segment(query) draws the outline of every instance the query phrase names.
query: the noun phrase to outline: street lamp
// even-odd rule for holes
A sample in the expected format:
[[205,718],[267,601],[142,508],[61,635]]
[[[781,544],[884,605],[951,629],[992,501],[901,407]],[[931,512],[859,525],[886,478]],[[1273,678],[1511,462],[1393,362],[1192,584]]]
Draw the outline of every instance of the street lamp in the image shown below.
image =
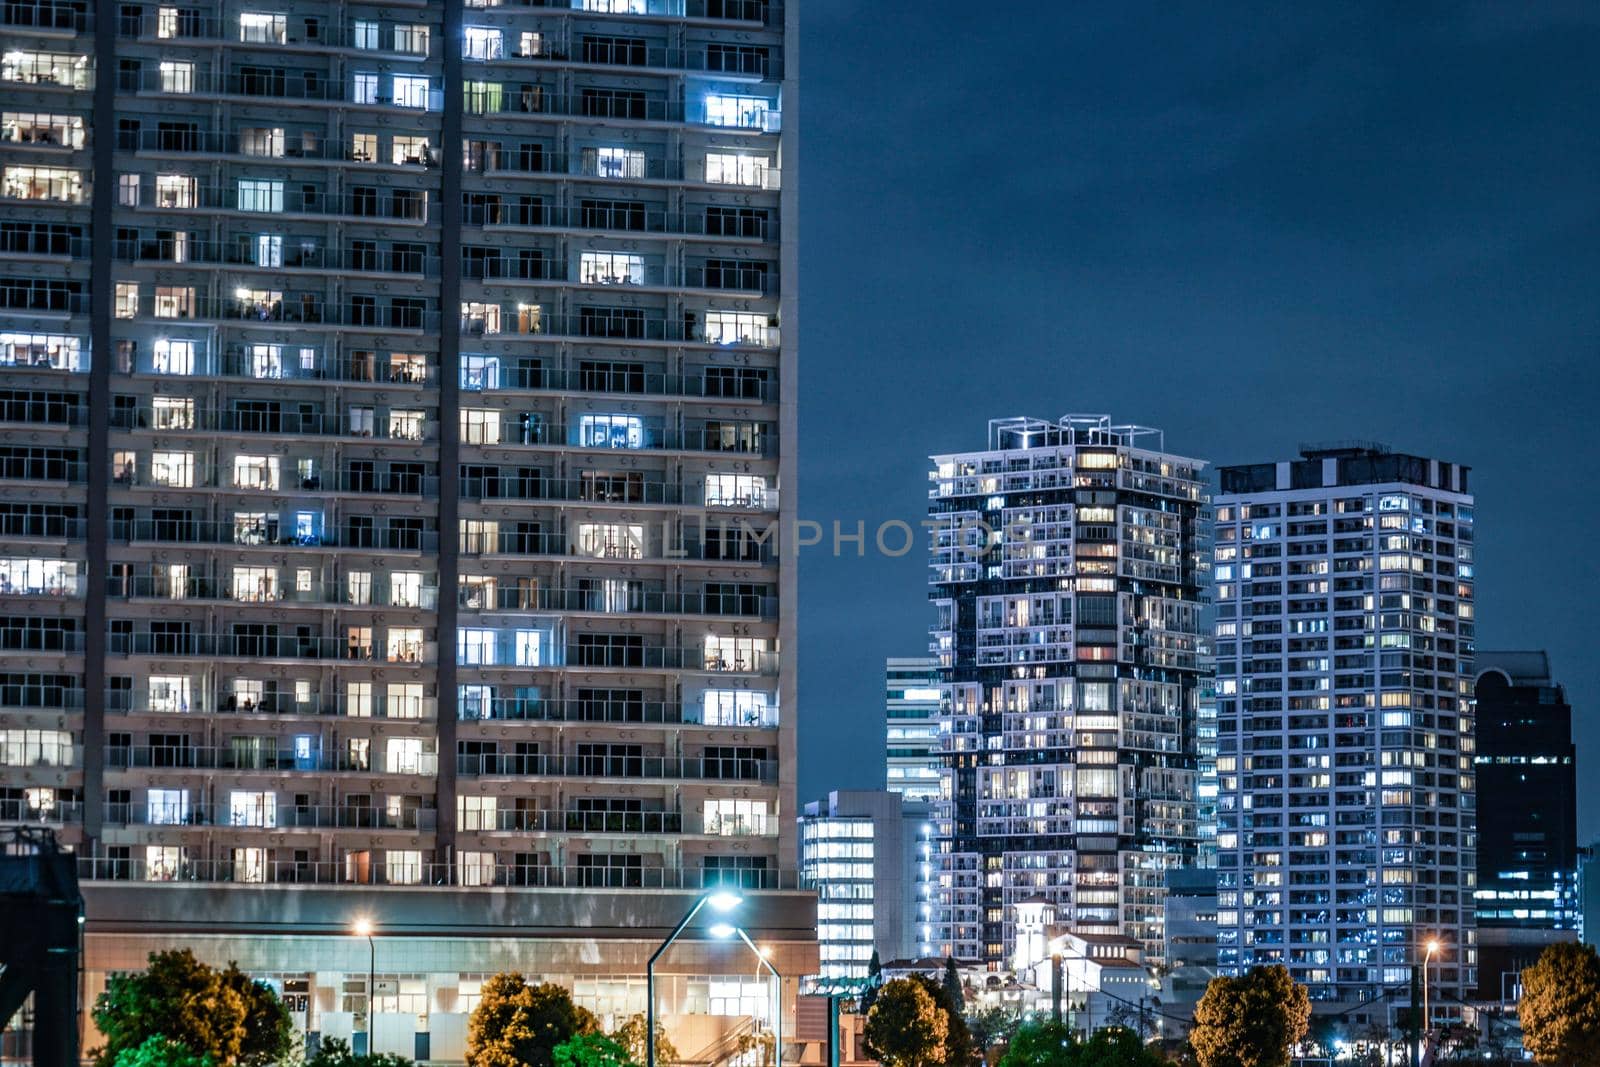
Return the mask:
[[1425,945],[1426,950],[1424,959],[1422,976],[1424,1013],[1422,1019],[1424,1042],[1431,1025],[1431,1014],[1429,1008],[1429,963],[1432,957],[1440,948],[1440,942],[1435,938],[1430,938]]
[[775,1006],[773,1022],[774,1041],[774,1064],[778,1067],[782,1067],[782,1043],[781,1030],[782,1000],[782,977],[768,959],[768,954],[757,947],[742,928],[735,927],[733,932],[755,953],[761,965],[765,965],[774,978],[777,990],[777,1002]]
[[374,937],[375,929],[373,924],[367,917],[358,917],[352,925],[352,932],[355,936],[367,938],[369,946],[369,971],[366,995],[366,1054],[372,1054],[373,1036],[373,1023],[375,988],[375,944]]
[[[724,889],[703,893],[687,913],[647,961],[647,980],[646,1067],[656,1067],[654,968],[657,961],[674,942],[705,905],[710,904],[715,911],[726,914],[737,908],[744,900],[739,894]],[[716,934],[717,926],[711,931]]]

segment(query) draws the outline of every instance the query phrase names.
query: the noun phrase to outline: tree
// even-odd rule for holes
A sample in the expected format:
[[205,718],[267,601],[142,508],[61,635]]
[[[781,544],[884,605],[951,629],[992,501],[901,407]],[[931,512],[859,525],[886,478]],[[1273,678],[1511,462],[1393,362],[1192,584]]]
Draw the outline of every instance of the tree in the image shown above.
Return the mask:
[[214,1067],[214,1061],[208,1056],[197,1055],[181,1042],[157,1033],[149,1037],[137,1047],[124,1049],[117,1054],[114,1061],[115,1067]]
[[245,1001],[236,990],[224,982],[221,973],[199,961],[189,949],[150,953],[146,972],[110,977],[105,991],[97,998],[92,1014],[97,1028],[106,1038],[106,1044],[97,1051],[97,1067],[114,1067],[120,1054],[140,1050],[151,1037],[163,1036],[180,1044],[196,1057],[208,1057],[220,1067],[237,1064],[247,1031]]
[[236,963],[231,962],[221,974],[222,983],[239,996],[244,1006],[244,1028],[238,1060],[239,1067],[270,1067],[288,1055],[294,1042],[295,1032],[292,1017],[288,1009],[269,986],[254,979],[239,969]]
[[893,980],[883,985],[867,1018],[865,1036],[868,1051],[889,1067],[922,1067],[947,1063],[946,1044],[949,1027],[949,1016],[922,982],[911,978]]
[[[622,1046],[633,1063],[641,1064],[649,1062],[646,1038],[647,1019],[643,1012],[630,1017],[616,1030],[609,1035],[610,1040]],[[656,1025],[655,1041],[656,1061],[661,1064],[675,1064],[680,1060],[678,1051],[666,1036],[663,1024],[658,1021]]]
[[1008,1045],[1019,1028],[1020,1020],[1015,1013],[1002,1006],[997,1005],[981,1009],[968,1017],[966,1021],[975,1045],[981,1053],[995,1047]]
[[1017,1029],[999,1063],[999,1067],[1058,1067],[1067,1061],[1075,1043],[1070,1031],[1065,1024],[1050,1018],[1022,1023]]
[[947,1035],[945,1041],[946,1063],[954,1067],[971,1064],[978,1058],[979,1052],[966,1023],[964,1013],[948,992],[942,982],[938,982],[926,975],[912,975],[909,980],[919,983],[947,1015]]
[[1593,946],[1568,942],[1548,946],[1534,965],[1522,971],[1523,994],[1519,1006],[1524,1046],[1539,1063],[1581,1067],[1600,1064],[1600,960]]
[[573,1004],[567,990],[550,982],[531,987],[519,973],[496,974],[482,985],[479,1003],[470,1017],[466,1060],[469,1067],[554,1067],[553,1050],[572,1036],[598,1033],[599,1028],[593,1014]]
[[320,1042],[317,1053],[305,1062],[305,1067],[412,1067],[412,1061],[395,1054],[380,1053],[357,1056],[353,1054],[348,1043],[338,1038],[325,1038]]
[[1142,1042],[1132,1030],[1119,1026],[1096,1031],[1087,1041],[1076,1041],[1065,1025],[1051,1020],[1040,1020],[1022,1024],[998,1067],[1168,1067],[1166,1061]]
[[552,1056],[555,1067],[636,1067],[637,1061],[630,1057],[628,1049],[616,1040],[597,1033],[583,1033],[574,1035],[553,1049]]
[[953,957],[947,957],[943,977],[943,987],[949,999],[949,1003],[953,1005],[957,1013],[965,1016],[965,1003],[963,987]]
[[1195,1010],[1195,1024],[1189,1036],[1201,1067],[1288,1067],[1291,1050],[1305,1035],[1311,1010],[1306,988],[1295,983],[1283,965],[1254,968],[1240,977],[1220,977],[1212,979]]

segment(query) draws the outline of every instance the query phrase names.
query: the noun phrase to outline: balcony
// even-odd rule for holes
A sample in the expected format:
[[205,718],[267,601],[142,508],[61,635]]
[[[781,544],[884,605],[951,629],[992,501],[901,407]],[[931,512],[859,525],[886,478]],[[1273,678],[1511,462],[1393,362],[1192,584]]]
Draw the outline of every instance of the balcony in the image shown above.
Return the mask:
[[[374,414],[357,420],[345,413],[270,410],[264,411],[203,409],[177,412],[140,407],[112,412],[112,429],[145,430],[153,427],[159,433],[173,435],[208,434],[294,436],[325,436],[387,441],[430,442],[437,439],[437,420]],[[294,489],[297,479],[285,476],[283,490]],[[293,468],[293,457],[282,456],[284,467]],[[299,484],[301,490],[316,490],[319,486]]]
[[439,312],[421,307],[366,304],[331,304],[309,297],[294,300],[294,293],[287,299],[260,300],[252,297],[216,298],[195,295],[180,299],[168,308],[169,314],[143,313],[135,317],[146,325],[168,326],[176,322],[210,322],[252,325],[298,324],[383,332],[402,331],[413,335],[438,331],[441,318]]
[[[180,244],[170,240],[114,241],[113,256],[121,262],[174,267],[224,265],[252,268],[275,276],[282,272],[330,273],[343,274],[354,272],[368,274],[436,278],[441,270],[439,257],[418,252],[372,248],[309,248],[290,242],[267,256],[258,251],[254,237],[241,237],[232,241],[185,240]],[[71,254],[78,255],[82,251],[80,247]]]
[[634,780],[749,781],[771,784],[777,781],[777,762],[771,760],[704,757],[680,757],[597,754],[537,755],[487,754],[478,755],[458,754],[457,773],[467,777],[547,777],[616,778]]
[[462,587],[458,605],[468,612],[519,611],[582,614],[651,614],[772,619],[777,618],[778,602],[776,596],[642,590],[629,590],[624,594],[611,595],[600,589],[563,589],[539,588],[531,590],[512,588],[497,588],[492,602],[486,604],[482,595],[476,588]]
[[388,529],[300,530],[293,514],[286,518],[270,516],[263,525],[193,519],[113,519],[110,525],[110,540],[135,545],[211,544],[274,549],[278,547],[367,549],[385,552],[432,552],[437,550],[438,533],[430,530]]
[[644,236],[699,237],[724,242],[776,242],[779,238],[779,225],[774,212],[761,208],[705,207],[685,212],[670,212],[654,205],[619,202],[563,207],[545,202],[524,207],[492,202],[466,204],[463,226],[529,232],[579,230],[610,234],[624,233]]
[[376,583],[360,600],[354,598],[345,584],[314,582],[307,590],[276,582],[264,589],[252,583],[229,582],[226,578],[195,577],[176,583],[164,576],[137,575],[126,580],[110,579],[107,596],[116,599],[148,599],[164,601],[222,601],[243,605],[333,606],[379,609],[390,608],[426,611],[437,611],[438,588],[430,585],[398,594],[389,588]]
[[298,701],[291,692],[267,691],[256,701],[225,690],[212,693],[201,690],[191,698],[170,692],[115,689],[107,691],[105,704],[107,712],[128,715],[176,715],[209,714],[226,716],[345,717],[364,720],[433,721],[437,719],[437,699],[431,696],[353,701],[342,695],[329,694],[313,695],[309,701]]
[[[342,753],[320,751],[320,745],[308,754],[300,754],[291,749],[257,750],[185,745],[108,745],[103,753],[107,770],[215,770],[281,772],[293,771],[327,773],[384,774],[431,777],[437,774],[438,756],[433,752],[410,753],[390,766],[381,738],[373,738],[371,760],[352,760]],[[280,738],[273,743],[291,742],[291,738]]]
[[502,357],[464,353],[460,385],[462,392],[490,392],[513,391],[676,396],[758,403],[775,403],[779,395],[774,371],[744,367],[704,367],[681,376],[631,371],[616,373],[580,369],[575,371],[537,366],[501,366]]
[[498,864],[488,874],[453,865],[426,863],[389,871],[378,861],[268,860],[257,865],[186,857],[175,863],[150,862],[143,858],[112,858],[101,856],[80,856],[78,878],[95,881],[175,882],[247,885],[295,884],[493,887],[588,889],[597,888],[645,888],[699,891],[721,887],[755,890],[796,889],[799,885],[798,872],[792,870],[703,867],[622,867],[552,866],[542,863]]
[[144,827],[168,827],[174,830],[205,827],[225,827],[234,832],[348,828],[383,830],[432,831],[436,825],[435,810],[419,808],[390,809],[348,805],[281,805],[238,812],[219,804],[188,803],[175,810],[170,808],[150,810],[141,804],[107,805],[107,824]]
[[[219,658],[253,660],[311,660],[337,662],[387,663],[398,666],[430,665],[435,662],[433,641],[417,641],[395,650],[342,636],[286,635],[271,632],[243,633],[201,633],[136,631],[132,633],[112,633],[108,642],[108,653],[117,655],[186,658]],[[259,624],[262,630],[268,629],[268,624]]]
[[141,186],[137,209],[167,214],[235,212],[245,217],[258,219],[270,216],[301,215],[320,220],[355,222],[369,221],[371,225],[408,224],[425,224],[429,219],[427,190],[385,188],[350,192],[338,197],[327,196],[315,190],[310,193],[290,188],[247,191],[242,196],[237,186],[229,187],[191,185],[185,184],[162,186],[151,182]]
[[125,81],[118,88],[143,96],[178,97],[192,99],[224,99],[236,102],[267,100],[297,103],[337,105],[342,108],[371,107],[418,113],[439,112],[443,107],[443,90],[436,86],[421,90],[414,100],[397,101],[385,94],[375,91],[369,96],[342,80],[319,71],[288,71],[278,68],[261,68],[255,71],[222,72],[191,69],[177,77],[159,70],[141,72],[136,81]]

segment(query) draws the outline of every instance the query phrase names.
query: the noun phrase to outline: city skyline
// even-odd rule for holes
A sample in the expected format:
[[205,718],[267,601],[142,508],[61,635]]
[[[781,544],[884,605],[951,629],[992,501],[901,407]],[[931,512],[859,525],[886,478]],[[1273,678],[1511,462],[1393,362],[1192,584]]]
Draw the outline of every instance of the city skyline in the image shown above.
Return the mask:
[[[1267,12],[1245,24],[1193,10],[1045,13],[1026,23],[986,22],[978,38],[943,33],[955,5],[932,4],[915,23],[852,20],[847,4],[819,0],[806,8],[807,116],[830,115],[826,136],[804,123],[807,174],[827,173],[836,196],[810,204],[801,230],[808,358],[802,384],[801,514],[820,521],[917,521],[929,457],[979,433],[990,418],[1099,410],[1166,429],[1169,442],[1222,466],[1295,451],[1301,443],[1361,438],[1470,465],[1481,511],[1502,516],[1481,539],[1480,646],[1546,648],[1572,699],[1579,762],[1600,762],[1600,671],[1587,654],[1588,591],[1600,573],[1580,547],[1600,510],[1569,478],[1600,458],[1582,420],[1600,395],[1600,371],[1591,360],[1600,320],[1584,281],[1600,271],[1600,219],[1587,175],[1600,168],[1600,109],[1581,86],[1598,31],[1592,14],[1480,9],[1431,18],[1374,10]],[[924,602],[924,545],[898,560],[871,553],[864,558],[812,549],[802,554],[800,796],[882,784],[881,679],[884,658],[922,655],[933,608]],[[1579,797],[1580,841],[1600,837],[1600,796]]]

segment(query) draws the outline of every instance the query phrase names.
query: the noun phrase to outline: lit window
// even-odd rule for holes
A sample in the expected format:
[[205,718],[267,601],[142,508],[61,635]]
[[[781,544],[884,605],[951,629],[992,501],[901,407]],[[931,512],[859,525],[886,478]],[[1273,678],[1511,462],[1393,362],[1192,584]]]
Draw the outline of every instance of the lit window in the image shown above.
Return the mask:
[[138,206],[140,201],[140,176],[136,174],[123,174],[118,176],[118,206],[133,207]]
[[712,835],[737,836],[766,834],[769,829],[766,801],[727,799],[708,799],[703,802],[704,833]]
[[84,119],[80,116],[56,114],[7,111],[0,115],[0,140],[31,145],[48,145],[71,148],[81,148],[84,144]]
[[501,332],[501,307],[496,303],[491,303],[472,301],[464,301],[461,305],[461,331],[476,336],[497,334]]
[[275,793],[268,791],[249,791],[235,790],[230,792],[229,805],[229,825],[252,827],[275,827],[277,823]]
[[[422,853],[418,850],[385,850],[385,872],[388,885],[414,885],[422,883]],[[381,1011],[381,1003],[373,1005]]]
[[145,849],[145,881],[175,881],[181,876],[184,859],[183,850],[180,846],[148,845]]
[[232,848],[232,880],[239,883],[263,883],[267,881],[267,860],[268,850],[261,847]]
[[613,147],[584,148],[580,154],[583,174],[612,179],[641,179],[646,177],[646,155],[642,150]]
[[531,630],[517,630],[515,634],[515,661],[517,665],[533,667],[542,665],[541,652],[542,635],[537,631]]
[[158,339],[153,346],[152,371],[158,374],[183,375],[192,375],[195,371],[196,344],[193,340]]
[[379,46],[379,23],[375,21],[358,20],[354,23],[352,43],[355,48],[365,50],[376,50]]
[[501,441],[500,411],[481,409],[462,409],[461,414],[461,441],[471,444],[493,444]]
[[462,354],[461,359],[461,389],[471,391],[495,390],[500,388],[500,361],[498,357],[472,354]]
[[765,187],[767,180],[768,161],[763,157],[732,153],[708,153],[705,162],[705,181],[709,184],[725,184],[746,186]]
[[765,98],[730,94],[712,93],[706,97],[706,123],[710,125],[751,129],[765,129],[768,123],[767,115],[772,106],[771,102]]
[[131,319],[137,317],[139,302],[139,287],[137,282],[116,282],[115,286],[114,303],[114,317],[121,319]]
[[481,666],[491,666],[497,663],[497,648],[496,631],[490,629],[458,628],[458,663],[462,665]]
[[409,627],[390,627],[387,632],[387,660],[392,663],[420,663],[423,657],[423,632],[421,628]]
[[393,35],[394,51],[419,55],[427,55],[429,51],[430,34],[429,27],[422,25],[403,25],[394,27]]
[[645,557],[645,527],[641,524],[621,524],[579,523],[576,552],[581,555],[599,558],[620,559],[640,559]]
[[391,719],[419,719],[423,717],[425,709],[424,686],[420,683],[390,683],[386,689],[386,716]]
[[158,451],[152,453],[151,468],[151,477],[154,484],[172,488],[192,488],[194,484],[194,453],[183,451]]
[[762,669],[768,652],[768,643],[766,639],[735,637],[724,637],[717,635],[707,635],[705,642],[705,669],[713,671],[752,672]]
[[706,311],[705,316],[706,341],[713,344],[750,344],[767,345],[769,333],[769,320],[766,315],[740,312],[718,311]]
[[773,725],[769,720],[769,694],[742,690],[708,690],[703,694],[702,701],[703,721],[705,725],[730,726],[762,726]]
[[184,175],[165,174],[156,176],[156,207],[166,209],[178,209],[198,207],[198,183],[195,177]]
[[261,157],[280,158],[285,154],[284,128],[269,128],[247,127],[239,130],[239,150],[241,154]]
[[165,789],[151,788],[147,794],[147,821],[153,825],[180,825],[189,822],[189,805],[187,789]]
[[237,209],[243,211],[281,213],[284,209],[284,182],[280,180],[262,179],[237,179]]
[[279,489],[280,459],[276,456],[264,456],[236,455],[234,466],[234,487],[240,489],[263,490],[275,491]]
[[396,106],[409,108],[426,109],[429,105],[429,78],[422,76],[410,76],[394,75],[393,80],[393,101]]
[[[492,852],[472,851],[462,851],[458,853],[457,864],[460,885],[472,887],[490,886],[495,884],[496,855]],[[492,822],[484,825],[485,830],[496,828]],[[462,822],[461,829],[472,829],[466,823]]]
[[240,41],[251,43],[286,43],[286,15],[279,13],[240,12]]
[[503,35],[501,30],[485,27],[469,26],[464,29],[463,58],[477,60],[495,60],[503,58]]
[[397,136],[391,140],[391,161],[394,165],[417,164],[425,164],[429,159],[429,143],[427,137],[417,136]]
[[424,759],[423,740],[419,738],[391,738],[386,741],[386,769],[392,773],[424,773],[432,768],[424,768]]
[[0,179],[4,196],[13,199],[58,201],[76,203],[82,203],[82,176],[80,171],[62,168],[31,166],[6,166]]
[[764,476],[733,474],[706,474],[704,502],[707,506],[744,507],[768,507],[767,480]]
[[379,76],[375,73],[354,73],[353,78],[353,88],[352,103],[366,105],[376,104],[377,100],[377,92]]
[[186,319],[195,317],[195,289],[191,286],[157,286],[154,293],[153,306],[153,313],[156,318],[179,318]]
[[580,416],[578,441],[574,442],[582,447],[636,449],[645,447],[644,421],[640,416],[613,414],[586,414]]
[[616,252],[598,252],[586,251],[581,254],[580,267],[580,281],[585,284],[617,284],[640,285],[645,283],[643,257],[636,254]]
[[378,139],[376,134],[368,133],[353,133],[352,138],[351,156],[353,161],[360,162],[376,162],[378,157]]
[[193,92],[194,74],[194,66],[193,62],[163,61],[158,64],[161,92],[185,94]]

